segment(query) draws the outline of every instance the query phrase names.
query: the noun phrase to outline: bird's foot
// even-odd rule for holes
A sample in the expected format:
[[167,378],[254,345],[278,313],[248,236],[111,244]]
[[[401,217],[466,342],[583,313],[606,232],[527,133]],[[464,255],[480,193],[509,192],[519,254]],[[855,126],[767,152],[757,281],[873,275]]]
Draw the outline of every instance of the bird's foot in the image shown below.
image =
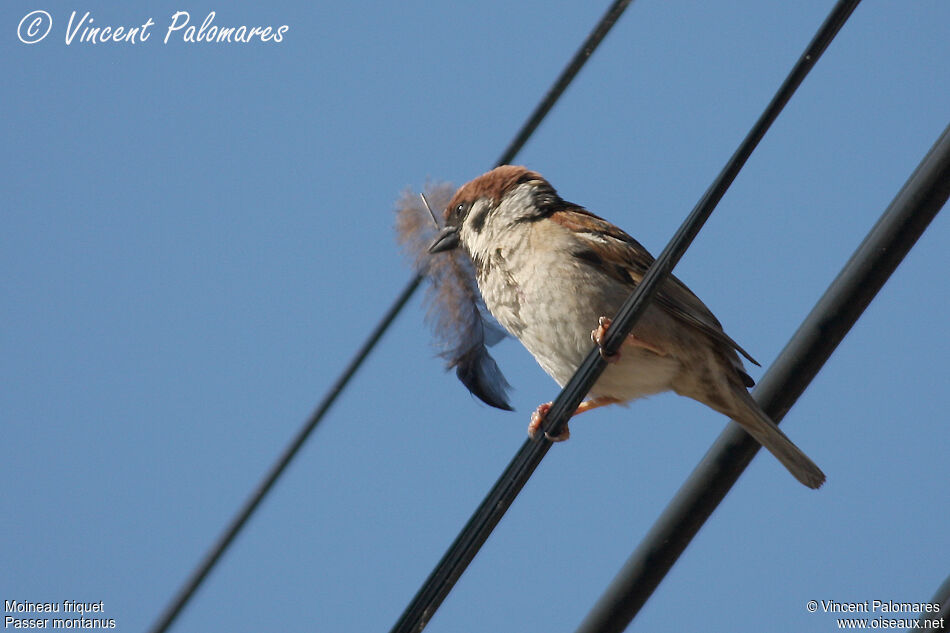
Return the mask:
[[[615,363],[619,361],[621,354],[619,350],[612,354],[607,354],[604,348],[604,338],[608,330],[612,323],[612,319],[601,315],[598,327],[591,332],[591,339],[596,344],[601,355],[608,363]],[[639,338],[631,333],[627,337],[623,344],[624,346],[628,345],[647,350],[661,356],[666,356],[667,354],[665,350]]]
[[[540,404],[532,414],[528,429],[528,435],[533,439],[537,439],[538,432],[551,408],[552,402]],[[584,412],[607,405],[620,403],[621,401],[615,398],[603,396],[582,401],[572,415],[572,417]],[[545,437],[553,442],[559,442],[564,441],[570,438],[570,430],[566,422],[562,429],[558,435],[554,436],[546,432]]]
[[615,363],[619,361],[620,357],[620,352],[619,350],[613,354],[607,354],[604,348],[603,341],[607,331],[612,322],[608,317],[602,316],[599,319],[599,323],[597,328],[591,331],[591,340],[595,343],[602,358],[609,363]]
[[[532,414],[528,428],[528,434],[530,438],[536,439],[541,426],[551,407],[552,403],[548,402],[539,405]],[[566,441],[570,436],[569,426],[565,424],[559,434],[554,436],[546,432],[545,437],[553,442],[557,442]]]

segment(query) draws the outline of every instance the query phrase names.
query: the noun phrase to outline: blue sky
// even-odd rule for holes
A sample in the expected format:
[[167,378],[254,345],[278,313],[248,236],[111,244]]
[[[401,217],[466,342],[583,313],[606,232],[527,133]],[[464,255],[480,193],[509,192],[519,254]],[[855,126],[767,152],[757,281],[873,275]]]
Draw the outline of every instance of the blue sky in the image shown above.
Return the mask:
[[[4,71],[0,255],[0,415],[4,449],[0,467],[0,600],[100,601],[122,631],[140,631],[152,622],[411,276],[393,236],[393,206],[401,191],[433,179],[461,183],[488,170],[606,7],[605,3],[483,0],[477,3],[117,3],[5,2],[0,13],[0,58]],[[806,612],[808,599],[925,601],[949,573],[950,551],[945,522],[948,388],[947,218],[939,216],[790,414],[782,427],[829,475],[820,492],[804,489],[768,454],[759,455],[641,613],[631,629],[836,630],[832,615]],[[491,409],[474,400],[434,354],[418,294],[407,307],[178,622],[175,631],[387,631],[521,444],[531,409],[556,395],[556,387],[515,340],[504,340],[493,352],[513,387],[514,414]],[[676,272],[716,313],[728,332],[767,367],[949,121],[950,4],[943,0],[862,3],[757,150]],[[832,2],[666,2],[636,1],[516,161],[544,173],[564,197],[606,216],[658,253],[743,137],[827,14]],[[724,418],[691,401],[665,395],[589,414],[572,425],[572,440],[554,447],[426,630],[435,632],[573,630],[725,424]],[[161,39],[179,9],[199,24],[213,9],[218,26],[290,26],[280,43],[224,44]],[[65,27],[74,9],[112,27],[155,22],[150,40],[133,44],[65,44]],[[54,19],[49,37],[31,46],[15,35],[22,17],[41,8]]]

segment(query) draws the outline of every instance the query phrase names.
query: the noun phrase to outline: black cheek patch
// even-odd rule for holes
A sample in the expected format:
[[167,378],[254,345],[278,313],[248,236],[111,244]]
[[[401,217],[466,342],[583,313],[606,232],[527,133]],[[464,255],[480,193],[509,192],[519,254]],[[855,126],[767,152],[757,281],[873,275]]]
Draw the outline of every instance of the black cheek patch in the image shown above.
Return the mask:
[[467,222],[472,231],[476,233],[480,233],[485,223],[489,209],[488,205],[483,205],[477,212],[473,214],[469,212],[470,217],[469,217]]

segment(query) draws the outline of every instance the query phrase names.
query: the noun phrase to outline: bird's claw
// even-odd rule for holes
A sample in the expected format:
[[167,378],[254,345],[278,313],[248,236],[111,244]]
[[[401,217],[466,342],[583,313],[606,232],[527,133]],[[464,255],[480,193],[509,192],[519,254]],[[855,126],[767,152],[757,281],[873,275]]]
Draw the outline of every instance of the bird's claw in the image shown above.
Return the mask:
[[[540,404],[532,414],[528,429],[528,434],[531,439],[537,439],[538,432],[541,428],[543,422],[551,407],[551,402]],[[559,434],[555,436],[545,432],[545,437],[552,442],[560,442],[569,439],[570,435],[570,431],[566,422]]]
[[612,354],[607,354],[603,342],[606,333],[613,320],[602,315],[599,319],[597,328],[591,331],[591,340],[595,343],[602,358],[609,363],[616,363],[620,358],[620,352],[618,351]]

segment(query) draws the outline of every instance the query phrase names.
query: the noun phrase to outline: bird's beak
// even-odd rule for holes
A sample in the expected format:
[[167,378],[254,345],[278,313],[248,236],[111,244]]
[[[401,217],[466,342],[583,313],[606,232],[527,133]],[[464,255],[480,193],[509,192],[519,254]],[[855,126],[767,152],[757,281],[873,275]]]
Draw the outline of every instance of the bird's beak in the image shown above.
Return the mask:
[[457,227],[448,226],[441,230],[431,245],[429,246],[428,251],[431,254],[452,250],[459,246],[459,236]]

